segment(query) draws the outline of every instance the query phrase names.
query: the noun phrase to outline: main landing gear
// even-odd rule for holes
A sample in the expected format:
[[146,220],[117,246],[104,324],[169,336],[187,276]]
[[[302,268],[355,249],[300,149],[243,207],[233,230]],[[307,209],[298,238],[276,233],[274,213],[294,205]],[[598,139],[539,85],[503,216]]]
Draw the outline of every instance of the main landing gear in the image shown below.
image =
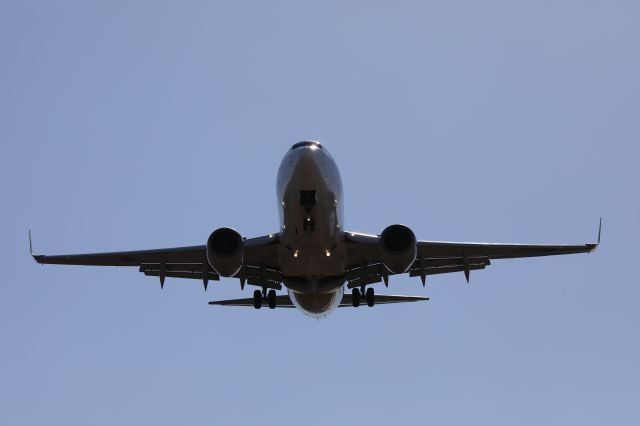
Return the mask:
[[267,301],[268,299],[268,304],[270,309],[275,309],[276,305],[276,293],[273,289],[268,292]]
[[369,307],[373,307],[375,302],[375,297],[374,299],[375,294],[374,293],[374,289],[371,287],[369,287],[366,292],[366,300],[367,304]]
[[352,307],[359,307],[360,305],[362,293],[364,293],[365,298],[366,302],[369,307],[373,307],[375,303],[375,293],[373,288],[369,286],[366,291],[356,288],[352,289]]
[[360,298],[361,294],[359,289],[358,288],[354,288],[353,290],[352,288],[352,306],[355,307],[359,307],[360,303]]
[[267,291],[265,287],[262,291],[258,290],[255,290],[253,295],[254,309],[261,309],[263,300],[267,300],[268,306],[271,310],[276,308],[276,293],[274,289]]

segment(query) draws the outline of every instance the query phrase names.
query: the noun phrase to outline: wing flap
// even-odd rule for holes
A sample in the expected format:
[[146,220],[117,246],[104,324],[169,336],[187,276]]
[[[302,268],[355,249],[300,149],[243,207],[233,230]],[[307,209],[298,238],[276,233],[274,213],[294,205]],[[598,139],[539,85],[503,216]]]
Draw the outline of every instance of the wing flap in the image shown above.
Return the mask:
[[[432,269],[428,269],[426,275],[432,275],[448,273],[459,272],[465,272],[465,266],[444,266]],[[469,270],[480,270],[485,269],[486,265],[484,264],[476,264],[474,265],[469,265]],[[421,276],[420,268],[412,268],[409,273],[410,277]]]
[[[463,272],[465,269],[464,257],[447,257],[449,258],[431,259],[423,259],[423,266],[420,265],[420,261],[417,259],[408,271],[411,277],[421,276],[423,267],[425,275],[432,275],[456,272]],[[361,286],[382,282],[385,266],[381,263],[376,263],[356,267],[351,269],[347,274],[348,288],[356,288]],[[478,270],[483,269],[491,263],[488,257],[471,257],[469,260],[469,270]],[[386,271],[386,275],[394,275],[392,272]]]
[[[258,266],[254,265],[245,265],[243,272],[246,278],[246,282],[251,285],[269,288],[281,289],[282,275],[278,269],[261,265]],[[236,278],[240,277],[239,273]]]
[[[166,277],[173,278],[177,278],[194,279],[203,280],[204,277],[202,272],[174,271],[176,272],[167,272],[163,275]],[[143,272],[147,276],[160,277],[160,270],[148,270]],[[210,272],[206,275],[208,280],[219,281],[219,275]]]
[[[168,263],[164,264],[165,271],[166,273],[181,272],[204,275],[205,270],[208,274],[219,277],[207,264],[202,262],[200,263]],[[144,273],[147,272],[159,272],[161,267],[161,263],[145,263],[140,265],[139,271]]]

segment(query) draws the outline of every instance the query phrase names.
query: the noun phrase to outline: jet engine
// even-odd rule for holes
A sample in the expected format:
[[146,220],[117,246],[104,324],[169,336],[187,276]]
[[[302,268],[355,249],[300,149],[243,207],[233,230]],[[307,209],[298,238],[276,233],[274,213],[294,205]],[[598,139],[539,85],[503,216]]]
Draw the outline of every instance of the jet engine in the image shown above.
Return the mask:
[[240,269],[243,263],[243,254],[244,244],[243,239],[238,232],[230,228],[219,228],[210,235],[207,242],[207,259],[211,267],[220,275],[226,277],[230,277],[236,275]]
[[416,259],[417,253],[417,240],[413,231],[405,225],[396,224],[386,227],[380,236],[380,251],[382,261],[388,270],[393,273],[403,273],[407,271]]

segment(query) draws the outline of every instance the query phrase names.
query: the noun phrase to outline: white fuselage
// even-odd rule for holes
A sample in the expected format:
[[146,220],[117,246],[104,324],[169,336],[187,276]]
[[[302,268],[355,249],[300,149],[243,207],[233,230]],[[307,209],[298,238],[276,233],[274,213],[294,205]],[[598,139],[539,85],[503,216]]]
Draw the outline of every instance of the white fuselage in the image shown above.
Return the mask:
[[338,169],[331,155],[317,143],[303,142],[295,145],[283,158],[277,177],[277,196],[279,205],[281,249],[279,256],[284,285],[288,288],[291,299],[295,305],[306,313],[313,316],[325,315],[339,304],[342,298],[345,275],[344,257],[341,251],[343,216],[342,182]]

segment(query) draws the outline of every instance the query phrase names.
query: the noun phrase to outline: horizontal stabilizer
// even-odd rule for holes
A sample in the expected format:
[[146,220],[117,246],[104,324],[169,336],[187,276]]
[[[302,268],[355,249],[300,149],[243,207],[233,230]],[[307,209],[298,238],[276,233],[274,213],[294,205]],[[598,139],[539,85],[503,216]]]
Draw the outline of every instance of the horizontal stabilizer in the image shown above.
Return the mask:
[[[429,297],[415,296],[391,295],[375,295],[375,304],[386,304],[421,301],[429,300]],[[214,301],[210,301],[209,305],[233,306],[254,307],[253,298],[245,298],[241,299],[222,300]],[[276,297],[276,307],[281,308],[295,308],[288,295],[281,295]],[[345,294],[339,306],[340,307],[352,307],[352,298],[351,294]]]
[[[417,296],[391,295],[380,295],[376,294],[374,297],[375,304],[388,304],[409,302],[424,301],[429,300],[429,297]],[[345,294],[343,298],[339,307],[352,307],[352,294]],[[366,304],[366,300],[364,296],[361,296],[361,304]]]
[[[211,305],[231,306],[254,307],[254,298],[244,298],[242,299],[221,300],[215,301],[207,302]],[[288,295],[281,295],[276,297],[276,307],[281,308],[295,308]],[[266,300],[264,304],[266,306]]]

